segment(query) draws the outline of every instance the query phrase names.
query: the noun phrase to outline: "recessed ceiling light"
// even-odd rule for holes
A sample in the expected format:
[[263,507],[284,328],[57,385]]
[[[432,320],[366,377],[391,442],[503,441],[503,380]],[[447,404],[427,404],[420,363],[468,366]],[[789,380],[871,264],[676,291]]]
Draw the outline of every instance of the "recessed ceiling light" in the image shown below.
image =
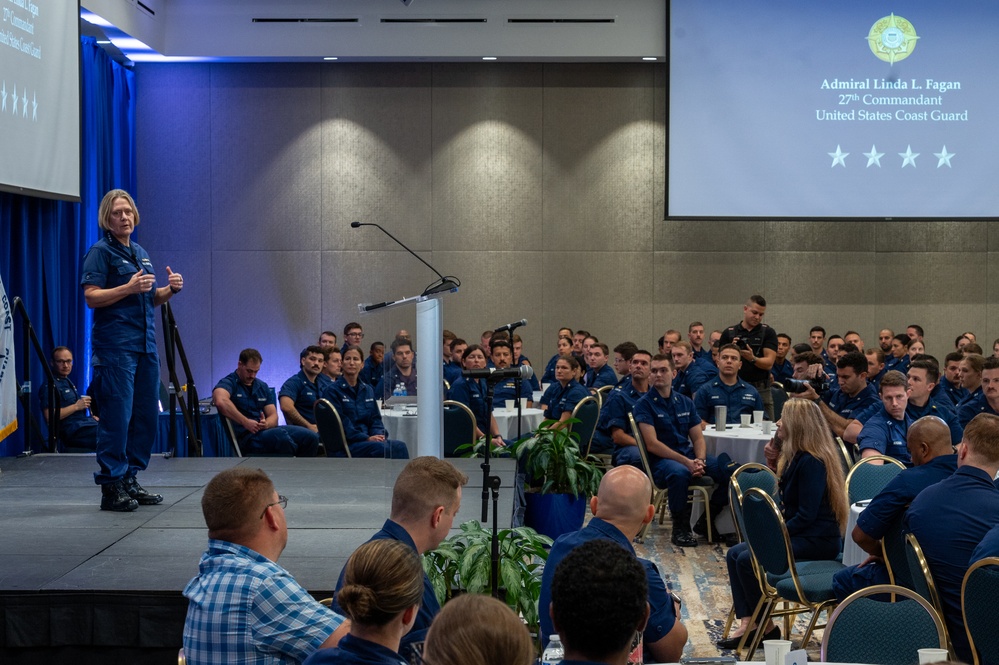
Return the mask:
[[334,61],[338,60],[338,57],[332,56],[330,57],[324,57],[323,60],[328,61]]
[[111,44],[111,41],[109,40],[100,40],[96,41],[96,44]]
[[647,61],[655,61],[658,59],[655,57],[643,57],[642,60]]
[[497,57],[493,56],[485,56],[481,59],[488,61],[493,61],[497,60]]

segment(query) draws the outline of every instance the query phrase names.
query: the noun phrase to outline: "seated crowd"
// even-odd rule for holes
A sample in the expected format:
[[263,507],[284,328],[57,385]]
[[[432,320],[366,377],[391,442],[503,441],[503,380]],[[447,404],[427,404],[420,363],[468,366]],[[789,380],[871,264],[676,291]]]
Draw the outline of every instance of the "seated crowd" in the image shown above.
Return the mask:
[[[833,336],[816,325],[802,344],[762,323],[767,301],[753,295],[735,326],[707,333],[700,321],[689,324],[686,341],[678,330],[666,330],[653,353],[628,340],[610,347],[587,331],[558,330],[555,353],[533,379],[496,382],[490,404],[485,380],[463,376],[463,371],[531,365],[518,334],[486,331],[472,344],[446,330],[443,341],[446,396],[471,408],[479,435],[506,446],[492,414],[497,405],[518,398],[538,407],[559,428],[582,399],[597,394],[601,408],[588,452],[609,454],[613,463],[591,505],[593,518],[581,531],[561,537],[553,547],[541,590],[542,633],[563,635],[567,657],[597,661],[628,653],[623,635],[641,631],[646,650],[660,661],[677,661],[687,640],[678,605],[653,564],[636,558],[630,542],[651,518],[650,490],[635,435],[644,442],[655,486],[664,490],[672,519],[671,543],[692,548],[709,529],[704,517],[693,526],[687,490],[693,483],[711,484],[710,514],[715,517],[729,501],[729,478],[742,461],[708,454],[704,434],[724,405],[727,424],[739,423],[742,415],[762,411],[777,427],[765,450],[768,465],[777,473],[781,509],[796,559],[835,560],[845,534],[872,556],[836,575],[833,589],[840,599],[859,589],[888,580],[880,543],[898,524],[920,541],[939,590],[948,632],[959,660],[972,661],[960,607],[960,584],[970,563],[999,552],[999,339],[987,359],[971,332],[960,335],[942,362],[925,352],[922,327],[913,324],[900,334],[885,328],[870,349],[855,331]],[[393,662],[421,644],[430,663],[460,662],[496,633],[464,634],[457,627],[434,634],[435,616],[445,619],[425,575],[417,595],[415,555],[435,548],[451,528],[467,478],[445,461],[417,458],[398,476],[389,519],[369,543],[356,552],[341,574],[332,610],[314,602],[276,562],[286,542],[285,503],[262,472],[234,469],[219,474],[206,489],[203,505],[210,541],[198,575],[184,592],[191,601],[184,641],[190,662],[219,662],[208,653],[275,653],[275,662]],[[328,331],[301,352],[299,371],[274,392],[256,377],[263,358],[254,348],[241,351],[235,371],[216,384],[213,399],[247,452],[313,456],[321,451],[314,405],[324,398],[338,411],[352,456],[408,458],[406,443],[389,438],[378,405],[391,397],[412,397],[418,388],[413,344],[404,330],[388,345],[372,343],[365,358],[360,324],[346,325],[343,345]],[[855,457],[889,456],[906,467],[870,503],[851,533],[843,533],[849,512],[844,485],[843,451]],[[728,549],[727,565],[738,626],[719,646],[733,649],[751,630],[778,637],[777,625],[750,625],[761,593],[745,543]],[[73,354],[61,346],[52,356],[65,445],[89,448],[90,403],[68,380]],[[605,592],[613,601],[622,639],[595,645],[586,638],[589,612],[581,609]],[[451,622],[470,632],[472,615],[509,622],[508,612],[467,598]],[[520,632],[474,659],[478,662],[519,662]],[[616,551],[576,556],[594,542],[616,542]],[[615,589],[614,574],[643,578],[623,593]],[[593,561],[621,559],[612,569],[594,570]],[[50,391],[43,386],[43,407],[50,408]],[[242,594],[256,594],[260,602],[247,602]],[[288,425],[278,426],[278,407]]]

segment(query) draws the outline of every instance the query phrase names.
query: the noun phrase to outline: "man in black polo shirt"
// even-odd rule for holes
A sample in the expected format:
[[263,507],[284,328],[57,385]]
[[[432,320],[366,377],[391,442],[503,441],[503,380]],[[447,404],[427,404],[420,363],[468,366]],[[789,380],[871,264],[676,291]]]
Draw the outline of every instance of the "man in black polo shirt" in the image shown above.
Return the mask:
[[743,321],[724,330],[720,340],[721,345],[732,343],[739,347],[743,365],[738,374],[745,382],[755,387],[762,397],[767,416],[772,420],[774,415],[773,401],[770,389],[771,377],[770,372],[777,355],[778,340],[776,332],[762,321],[766,308],[766,301],[761,295],[752,295],[743,307]]

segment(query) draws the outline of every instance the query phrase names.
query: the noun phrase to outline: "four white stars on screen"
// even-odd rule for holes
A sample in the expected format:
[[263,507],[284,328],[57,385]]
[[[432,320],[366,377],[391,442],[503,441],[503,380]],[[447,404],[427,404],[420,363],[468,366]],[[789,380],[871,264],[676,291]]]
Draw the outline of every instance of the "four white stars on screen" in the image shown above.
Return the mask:
[[[19,103],[16,83],[12,87],[12,92],[8,93],[5,80],[0,85],[0,112],[7,112],[8,98],[11,100],[11,114],[16,117],[18,113],[18,105],[20,102],[22,118],[28,118],[28,113],[29,99],[27,95],[27,87],[23,88]],[[37,94],[33,92],[31,100],[31,115],[32,121],[37,121],[37,111],[38,105],[37,98]]]
[[[897,153],[902,159],[902,169],[910,165],[916,169],[916,159],[921,154],[912,151],[911,145],[907,145],[906,151]],[[867,159],[866,167],[876,166],[881,169],[881,159],[886,153],[876,151],[876,146],[872,145],[871,151],[862,153]],[[950,160],[957,153],[950,153],[944,144],[940,153],[932,153],[938,160],[937,169],[943,166],[952,167]],[[838,143],[835,152],[826,153],[832,158],[831,169],[838,164],[846,168],[845,158],[851,153],[842,152],[841,147]]]

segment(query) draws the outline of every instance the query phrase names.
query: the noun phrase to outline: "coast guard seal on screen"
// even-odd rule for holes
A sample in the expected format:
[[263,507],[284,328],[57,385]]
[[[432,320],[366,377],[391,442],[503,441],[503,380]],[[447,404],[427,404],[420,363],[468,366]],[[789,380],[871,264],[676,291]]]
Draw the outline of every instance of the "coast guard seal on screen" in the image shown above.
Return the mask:
[[888,16],[877,20],[872,26],[867,37],[870,48],[873,54],[880,59],[893,64],[906,58],[912,53],[919,38],[912,24],[907,20],[892,13]]

